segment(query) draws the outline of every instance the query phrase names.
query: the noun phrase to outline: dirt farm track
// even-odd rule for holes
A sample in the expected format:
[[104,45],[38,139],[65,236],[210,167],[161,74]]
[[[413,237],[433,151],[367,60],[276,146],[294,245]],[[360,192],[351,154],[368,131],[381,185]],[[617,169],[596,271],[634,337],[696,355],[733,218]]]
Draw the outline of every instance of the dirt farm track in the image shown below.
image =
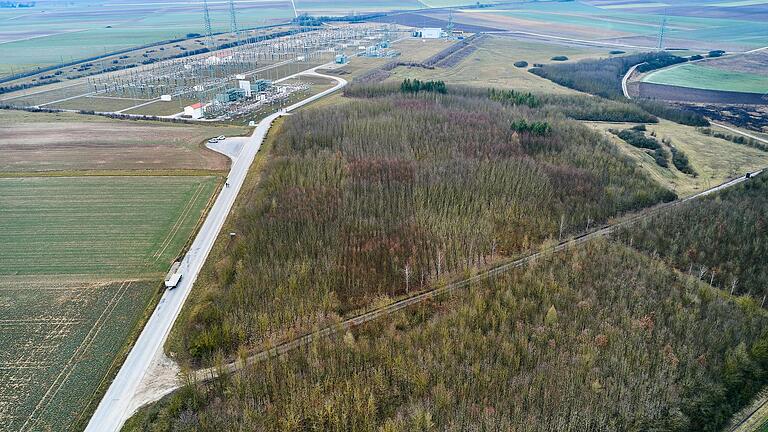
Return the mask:
[[706,103],[731,104],[768,105],[768,95],[764,95],[756,93],[750,93],[723,91],[710,90],[690,88],[641,82],[639,85],[639,95],[643,98],[658,99],[679,102]]

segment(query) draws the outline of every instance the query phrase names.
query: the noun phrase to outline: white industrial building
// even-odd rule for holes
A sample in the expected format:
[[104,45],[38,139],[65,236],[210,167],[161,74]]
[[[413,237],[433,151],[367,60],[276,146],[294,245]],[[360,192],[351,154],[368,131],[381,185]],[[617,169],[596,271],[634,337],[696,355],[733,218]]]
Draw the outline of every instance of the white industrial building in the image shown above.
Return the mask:
[[240,80],[238,81],[239,85],[240,86],[238,87],[244,91],[244,96],[248,98],[252,97],[252,89],[251,82],[247,80]]
[[419,30],[420,37],[423,39],[438,39],[442,37],[442,33],[443,33],[441,28],[423,28]]
[[203,109],[204,107],[202,103],[197,103],[192,105],[184,107],[184,115],[192,118],[193,119],[199,119],[203,117]]

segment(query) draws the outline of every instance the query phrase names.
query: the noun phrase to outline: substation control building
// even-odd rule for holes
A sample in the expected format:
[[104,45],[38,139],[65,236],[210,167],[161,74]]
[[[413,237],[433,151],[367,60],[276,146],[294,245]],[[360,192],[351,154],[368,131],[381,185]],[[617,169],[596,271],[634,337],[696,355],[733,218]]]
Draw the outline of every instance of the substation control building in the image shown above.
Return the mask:
[[202,103],[197,103],[192,105],[184,107],[184,115],[192,118],[193,119],[199,119],[203,117],[203,111],[204,107]]
[[413,33],[415,37],[419,37],[423,39],[441,39],[443,32],[441,28],[423,28]]

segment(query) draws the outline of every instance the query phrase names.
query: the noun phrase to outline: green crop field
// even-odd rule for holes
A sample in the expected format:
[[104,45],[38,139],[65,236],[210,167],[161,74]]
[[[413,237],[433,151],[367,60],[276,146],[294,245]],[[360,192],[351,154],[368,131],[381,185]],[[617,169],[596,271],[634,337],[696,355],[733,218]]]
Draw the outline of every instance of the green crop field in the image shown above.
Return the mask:
[[216,177],[32,177],[0,179],[0,277],[0,383],[0,430],[51,430],[60,431],[77,429],[97,400],[99,388],[131,336],[136,332],[142,316],[159,288],[161,278],[193,231],[216,186]]
[[768,93],[768,75],[724,70],[697,64],[686,64],[654,72],[646,76],[642,81],[650,83],[670,85],[711,90],[728,91],[752,93]]
[[87,274],[107,276],[133,276],[161,272],[169,266],[198,220],[215,187],[214,177],[93,177],[0,179],[0,225],[4,228],[0,234],[0,275],[32,275]]

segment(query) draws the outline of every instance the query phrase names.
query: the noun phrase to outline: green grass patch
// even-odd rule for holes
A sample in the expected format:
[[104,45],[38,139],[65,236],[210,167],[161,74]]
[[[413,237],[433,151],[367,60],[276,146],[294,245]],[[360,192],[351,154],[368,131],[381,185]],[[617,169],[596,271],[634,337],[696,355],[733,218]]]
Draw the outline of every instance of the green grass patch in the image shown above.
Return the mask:
[[648,83],[670,85],[710,90],[756,93],[768,93],[768,75],[761,75],[752,73],[729,71],[697,64],[686,64],[654,72],[646,76],[643,81]]
[[78,177],[74,178],[18,178],[0,179],[0,225],[4,228],[0,234],[0,275],[29,275],[86,274],[107,276],[149,274],[164,271],[186,241],[200,217],[215,188],[215,177]]

